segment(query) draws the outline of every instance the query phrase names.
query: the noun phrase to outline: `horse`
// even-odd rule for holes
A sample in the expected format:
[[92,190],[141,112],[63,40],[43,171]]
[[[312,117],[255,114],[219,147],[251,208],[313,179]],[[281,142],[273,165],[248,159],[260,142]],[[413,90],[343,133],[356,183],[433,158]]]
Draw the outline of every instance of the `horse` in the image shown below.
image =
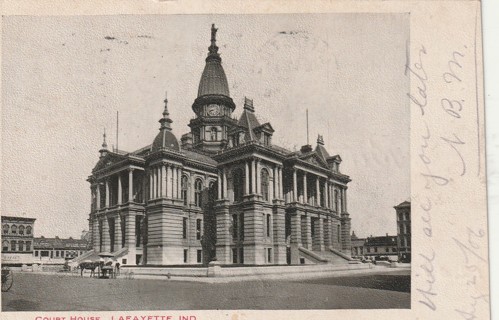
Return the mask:
[[100,262],[98,261],[94,261],[96,262],[81,262],[78,266],[81,270],[81,276],[83,276],[84,269],[85,270],[90,270],[91,272],[90,277],[94,276],[95,274],[95,269],[99,267],[100,266]]

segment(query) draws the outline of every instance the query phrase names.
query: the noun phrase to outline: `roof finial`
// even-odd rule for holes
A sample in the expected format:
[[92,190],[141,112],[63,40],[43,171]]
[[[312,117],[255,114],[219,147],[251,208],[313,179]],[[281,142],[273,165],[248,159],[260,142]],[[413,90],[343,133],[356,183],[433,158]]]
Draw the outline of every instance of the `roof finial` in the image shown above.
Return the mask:
[[255,110],[253,104],[253,100],[248,98],[245,95],[244,108],[244,109],[249,111],[254,112]]
[[104,127],[103,137],[103,141],[102,148],[107,150],[108,144],[107,146],[106,137],[106,130]]
[[102,148],[99,150],[100,156],[101,158],[107,155],[108,151],[108,146],[106,140],[106,131],[104,127],[103,140]]
[[318,135],[317,142],[318,145],[324,145],[324,140],[322,135]]
[[171,123],[174,122],[170,119],[168,110],[168,106],[167,91],[165,91],[165,97],[164,101],[165,105],[164,107],[163,116],[159,121],[161,124],[160,130],[166,129],[168,130],[172,130],[171,127]]
[[221,61],[220,55],[218,53],[218,46],[216,46],[216,34],[218,29],[216,27],[215,29],[215,24],[212,24],[211,31],[211,44],[209,48],[208,47],[209,51],[208,56],[206,59],[206,61],[214,60]]

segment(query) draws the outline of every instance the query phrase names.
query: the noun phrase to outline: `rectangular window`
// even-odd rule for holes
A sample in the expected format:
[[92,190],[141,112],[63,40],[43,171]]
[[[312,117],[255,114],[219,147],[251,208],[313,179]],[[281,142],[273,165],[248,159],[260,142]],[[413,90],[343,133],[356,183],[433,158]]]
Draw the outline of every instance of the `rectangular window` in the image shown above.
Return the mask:
[[197,219],[196,222],[196,238],[197,240],[201,240],[202,230],[202,221],[201,219]]
[[376,253],[378,252],[378,248],[376,246],[374,249],[375,254]]
[[238,216],[235,214],[233,214],[232,217],[232,237],[235,241],[238,237]]
[[244,220],[244,213],[241,213],[240,216],[240,225],[239,223],[240,229],[240,240],[244,240],[245,229]]
[[267,248],[267,262],[270,263],[272,262],[272,250],[271,248]]
[[140,247],[142,243],[142,219],[141,215],[136,217],[135,226],[136,243],[136,247]]
[[397,250],[394,246],[392,249],[392,252],[396,252]]
[[266,216],[267,221],[266,228],[267,237],[270,237],[271,235],[271,216],[269,215]]
[[63,257],[64,259],[65,253],[64,251],[63,251],[61,251],[61,257]]
[[233,248],[232,251],[232,261],[234,264],[237,263],[238,250],[237,248]]
[[39,251],[35,251],[35,257],[38,257],[39,255]]
[[182,234],[182,238],[185,239],[187,238],[187,219],[185,216],[183,219]]
[[183,252],[183,262],[186,263],[187,263],[188,259],[188,249],[184,249]]
[[59,257],[59,251],[56,251],[55,254],[56,257]]
[[197,250],[197,263],[202,263],[202,250]]
[[244,248],[240,247],[242,248],[239,248],[239,263],[244,264]]
[[367,251],[367,253],[370,253],[370,248],[368,246]]
[[41,251],[40,256],[43,257],[49,257],[49,251]]

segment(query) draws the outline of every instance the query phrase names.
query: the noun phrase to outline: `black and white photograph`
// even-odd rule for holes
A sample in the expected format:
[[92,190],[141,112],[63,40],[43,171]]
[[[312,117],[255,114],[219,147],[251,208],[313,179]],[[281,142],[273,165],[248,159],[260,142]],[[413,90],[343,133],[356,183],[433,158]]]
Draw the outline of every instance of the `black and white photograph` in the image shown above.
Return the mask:
[[[411,113],[423,111],[431,74],[422,67],[429,49],[414,51],[410,11],[350,12],[241,14],[8,15],[2,17],[1,71],[2,75],[1,268],[1,310],[6,313],[31,312],[34,320],[81,320],[77,317],[47,318],[45,312],[62,311],[81,312],[114,311],[114,317],[80,318],[84,320],[142,320],[126,317],[126,311],[167,310],[276,310],[399,309],[409,311],[415,304],[432,309],[434,289],[431,282],[434,254],[413,253],[413,219],[421,223],[421,214],[410,216],[414,200],[420,211],[426,198],[413,195],[411,165],[417,156],[430,170],[429,155],[411,155]],[[446,178],[433,171],[421,175],[430,187]],[[173,318],[163,315],[154,320],[201,320],[187,313]],[[430,287],[414,287],[414,282],[424,280]]]

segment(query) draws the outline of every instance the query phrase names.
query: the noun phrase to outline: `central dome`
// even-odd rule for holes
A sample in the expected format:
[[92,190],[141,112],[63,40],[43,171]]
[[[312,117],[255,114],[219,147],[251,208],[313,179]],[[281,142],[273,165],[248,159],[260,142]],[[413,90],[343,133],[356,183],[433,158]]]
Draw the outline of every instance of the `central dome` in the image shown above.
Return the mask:
[[201,78],[199,85],[198,92],[198,97],[206,95],[223,95],[228,97],[230,96],[227,78],[223,68],[220,62],[214,59],[207,61],[203,72]]

